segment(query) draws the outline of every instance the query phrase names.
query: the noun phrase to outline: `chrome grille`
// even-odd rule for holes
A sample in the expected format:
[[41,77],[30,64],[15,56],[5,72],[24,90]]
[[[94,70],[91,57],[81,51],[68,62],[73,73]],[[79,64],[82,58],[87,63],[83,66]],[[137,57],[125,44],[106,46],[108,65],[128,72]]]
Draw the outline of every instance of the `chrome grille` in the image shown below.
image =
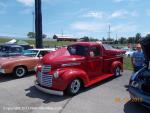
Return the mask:
[[43,65],[42,68],[42,73],[47,73],[51,71],[51,65]]
[[51,75],[44,74],[40,72],[38,72],[37,77],[39,79],[37,79],[40,85],[47,87],[51,87],[52,85],[52,80],[53,76]]

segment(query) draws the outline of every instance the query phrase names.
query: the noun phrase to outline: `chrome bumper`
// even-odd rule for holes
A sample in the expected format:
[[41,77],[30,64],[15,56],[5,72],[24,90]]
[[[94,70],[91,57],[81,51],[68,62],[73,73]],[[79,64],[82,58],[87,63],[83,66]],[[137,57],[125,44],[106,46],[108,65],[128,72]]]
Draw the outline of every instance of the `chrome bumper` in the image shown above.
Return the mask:
[[0,73],[5,74],[5,70],[4,69],[0,69]]
[[38,85],[37,81],[34,82],[36,88],[41,91],[46,93],[56,95],[63,96],[63,91],[58,91],[45,88],[42,87]]

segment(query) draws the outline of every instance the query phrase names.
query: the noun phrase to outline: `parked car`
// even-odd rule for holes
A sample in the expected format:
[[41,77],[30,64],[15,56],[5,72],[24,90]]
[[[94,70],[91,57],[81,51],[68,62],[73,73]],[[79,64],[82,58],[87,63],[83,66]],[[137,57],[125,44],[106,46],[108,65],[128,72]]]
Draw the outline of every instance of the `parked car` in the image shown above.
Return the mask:
[[78,93],[81,87],[88,87],[95,83],[96,83],[112,76],[120,76],[123,69],[122,67],[123,63],[123,59],[122,55],[121,55],[124,51],[116,49],[113,48],[108,45],[104,45],[100,43],[92,42],[78,42],[68,46],[67,48],[63,48],[59,49],[54,52],[48,54],[43,57],[42,64],[37,67],[36,76],[35,87],[40,90],[47,93],[51,94],[62,95],[66,92],[70,95],[74,95]]
[[135,51],[136,50],[129,49],[129,50],[125,52],[125,56],[127,57],[131,57]]
[[20,45],[10,44],[4,44],[0,45],[0,57],[5,57],[14,56],[21,55],[22,51],[23,51],[23,47],[19,46]]
[[140,103],[140,104],[150,108],[150,61],[149,63],[150,59],[150,54],[149,50],[150,46],[150,38],[142,38],[141,43],[144,55],[145,55],[146,61],[146,65],[141,69],[132,75],[130,79],[128,90],[132,101]]
[[55,51],[55,49],[53,48],[49,49],[33,49],[25,50],[22,55],[17,56],[5,57],[1,57],[0,60],[0,73],[6,74],[10,74],[11,73],[17,77],[21,77],[25,76],[28,71],[33,71],[37,64],[40,64],[41,62],[42,57],[46,54],[50,52]]

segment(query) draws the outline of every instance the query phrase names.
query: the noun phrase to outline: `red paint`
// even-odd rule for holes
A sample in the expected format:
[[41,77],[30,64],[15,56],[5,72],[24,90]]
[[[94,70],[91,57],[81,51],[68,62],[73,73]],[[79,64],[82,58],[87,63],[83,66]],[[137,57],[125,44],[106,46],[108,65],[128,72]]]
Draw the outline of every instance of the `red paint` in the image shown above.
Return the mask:
[[[123,57],[120,55],[124,53],[124,51],[116,49],[106,50],[104,49],[103,44],[101,44],[93,42],[78,42],[68,46],[68,48],[79,46],[85,47],[87,52],[86,51],[86,56],[76,55],[71,55],[68,50],[67,48],[62,48],[54,52],[52,52],[44,56],[42,62],[43,65],[49,65],[51,66],[51,70],[45,74],[53,75],[52,86],[48,88],[51,88],[49,89],[61,90],[65,90],[70,82],[74,79],[77,78],[81,79],[83,82],[85,87],[87,87],[95,83],[110,77],[113,76],[115,67],[119,65],[122,69],[123,67]],[[92,57],[91,58],[90,53],[93,49],[91,48],[96,48],[100,54],[99,56]],[[59,76],[58,78],[54,78],[54,74],[57,70],[59,72]],[[37,71],[41,71],[41,68],[37,68]]]

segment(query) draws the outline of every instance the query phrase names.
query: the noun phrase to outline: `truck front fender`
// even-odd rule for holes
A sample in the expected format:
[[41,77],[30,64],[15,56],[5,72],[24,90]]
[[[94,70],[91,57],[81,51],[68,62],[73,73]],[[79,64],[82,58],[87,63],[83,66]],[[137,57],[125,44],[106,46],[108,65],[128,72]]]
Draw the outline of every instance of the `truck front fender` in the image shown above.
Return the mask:
[[67,82],[67,87],[69,83],[70,84],[72,80],[74,80],[76,78],[80,79],[84,86],[88,83],[89,79],[87,73],[84,71],[80,69],[76,69],[70,68],[72,69],[67,69],[61,76],[62,79]]

